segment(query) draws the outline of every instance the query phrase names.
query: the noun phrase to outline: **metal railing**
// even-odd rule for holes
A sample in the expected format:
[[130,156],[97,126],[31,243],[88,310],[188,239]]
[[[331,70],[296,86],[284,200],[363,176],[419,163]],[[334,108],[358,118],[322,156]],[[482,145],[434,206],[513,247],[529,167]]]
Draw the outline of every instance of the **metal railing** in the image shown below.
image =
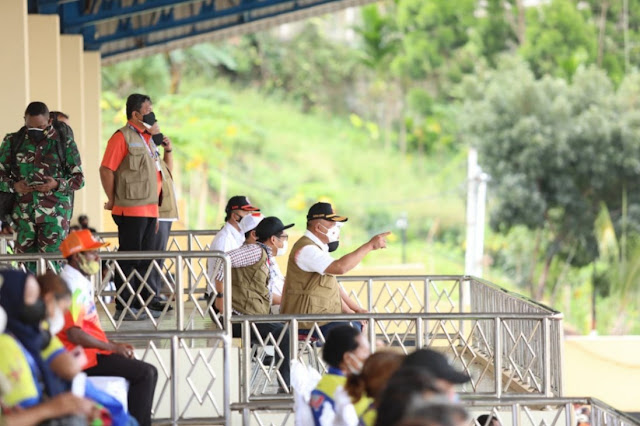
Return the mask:
[[[153,424],[230,424],[231,414],[230,379],[230,339],[227,333],[220,331],[157,331],[153,332],[116,332],[108,333],[109,338],[120,342],[143,343],[137,346],[138,359],[154,365],[158,371],[158,381],[155,392],[152,416]],[[222,377],[211,367],[219,362],[222,367]],[[186,362],[189,368],[185,371],[182,367]],[[186,386],[190,392],[185,392],[182,386]],[[194,344],[203,340],[205,344]]]
[[[463,395],[461,403],[465,406],[473,420],[470,424],[474,426],[483,426],[476,420],[479,415],[488,414],[495,416],[500,422],[502,426],[573,426],[577,424],[576,408],[585,409],[589,412],[589,426],[640,426],[640,421],[631,416],[617,410],[596,398],[540,398],[523,400],[519,397],[470,399]],[[292,415],[293,409],[293,402],[256,400],[245,403],[232,404],[232,411],[242,411],[244,419],[255,418],[258,424],[287,425]]]
[[[170,233],[166,249],[168,251],[202,251],[209,250],[211,242],[219,230],[173,230]],[[106,251],[117,251],[118,247],[118,232],[99,232],[95,235],[103,241],[112,243],[109,247],[105,248]]]
[[[223,286],[230,289],[231,270],[229,257],[225,253],[217,251],[201,251],[181,252],[100,252],[103,263],[99,272],[91,278],[94,285],[96,304],[102,318],[107,320],[101,322],[106,331],[147,328],[151,330],[228,329],[229,314],[219,318],[213,314],[213,299],[202,301],[200,297],[205,290],[216,295],[215,284],[207,274],[206,262],[210,259],[217,259],[223,262],[224,271]],[[35,262],[38,275],[48,270],[59,271],[62,258],[60,253],[0,255],[0,267],[25,268],[26,263]],[[156,285],[163,288],[160,293],[168,299],[165,308],[156,319],[149,308]],[[119,263],[128,261],[147,261],[148,265],[140,270],[135,270],[127,275]],[[123,282],[119,289],[110,289],[110,285],[116,276]],[[231,312],[231,298],[224,298],[224,312]],[[118,316],[113,301],[118,301],[124,308]],[[142,321],[125,321],[128,315],[138,319],[147,318]],[[130,308],[140,306],[137,314]],[[169,310],[170,306],[175,306],[174,310]]]
[[[457,369],[467,372],[472,380],[461,389],[462,393],[471,394],[475,397],[498,397],[517,394],[524,399],[557,396],[553,391],[552,384],[561,372],[557,360],[552,359],[551,352],[546,349],[535,355],[535,361],[526,366],[518,365],[515,356],[503,356],[504,351],[513,355],[518,349],[518,343],[509,338],[513,333],[509,322],[516,320],[537,331],[526,342],[530,347],[535,342],[547,338],[545,332],[553,321],[561,321],[561,317],[544,314],[456,313],[445,314],[413,313],[396,314],[362,314],[233,316],[230,322],[242,324],[242,348],[253,348],[243,352],[238,379],[240,383],[240,401],[245,402],[261,398],[274,399],[277,385],[284,383],[278,369],[281,359],[281,354],[264,362],[259,356],[251,358],[250,354],[266,352],[268,346],[274,347],[288,336],[290,343],[290,358],[312,366],[321,372],[327,370],[321,358],[322,344],[326,340],[319,326],[328,322],[360,321],[364,326],[372,351],[381,344],[392,350],[407,354],[420,348],[430,348],[443,352]],[[283,325],[279,333],[260,334],[255,325],[263,323]],[[308,334],[300,334],[300,323],[311,324]],[[264,377],[262,382],[255,383],[256,373]],[[484,335],[488,330],[493,331],[491,340]]]

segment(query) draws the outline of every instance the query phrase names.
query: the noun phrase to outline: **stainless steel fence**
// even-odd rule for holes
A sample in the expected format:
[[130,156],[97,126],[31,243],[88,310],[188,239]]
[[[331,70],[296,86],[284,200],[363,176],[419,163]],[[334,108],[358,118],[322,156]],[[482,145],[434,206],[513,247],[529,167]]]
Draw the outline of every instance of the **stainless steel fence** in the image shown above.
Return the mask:
[[[158,381],[155,392],[152,417],[154,424],[231,424],[230,369],[230,337],[222,331],[156,331],[154,332],[114,332],[108,334],[109,339],[136,344],[136,357],[153,365],[158,369]],[[215,364],[221,366],[222,374],[214,369]]]
[[[171,230],[166,250],[169,251],[204,251],[210,249],[210,245],[218,230]],[[117,251],[118,247],[118,232],[100,232],[96,233],[97,237],[103,241],[109,242],[112,244],[104,250],[108,251]]]
[[[472,399],[462,396],[462,404],[468,409],[471,419],[468,423],[472,426],[487,426],[479,424],[476,419],[479,415],[488,414],[495,416],[502,426],[575,426],[578,422],[578,411],[587,411],[587,421],[580,423],[592,426],[640,426],[640,421],[633,417],[617,410],[595,398],[543,398],[522,400],[521,398],[490,398]],[[248,419],[243,423],[247,425],[252,418],[259,424],[282,425],[290,425],[293,409],[293,402],[259,400],[245,403],[232,404],[232,410],[244,412],[243,418]]]
[[[219,318],[213,315],[213,300],[201,300],[201,296],[204,291],[216,294],[215,285],[207,274],[206,262],[211,259],[222,260],[224,267],[223,285],[230,290],[230,258],[222,252],[212,251],[200,251],[182,252],[100,252],[103,263],[99,272],[91,279],[94,285],[96,303],[105,330],[161,330],[228,329],[225,325],[229,318],[228,314]],[[38,274],[50,270],[59,271],[62,259],[61,255],[56,253],[0,255],[0,267],[24,268],[27,263],[35,263]],[[152,302],[153,288],[158,285],[162,287],[160,294],[166,297],[168,302],[162,312],[153,312],[148,308]],[[139,270],[135,270],[127,275],[121,266],[121,262],[146,260],[149,265]],[[231,312],[231,298],[224,298],[224,312]],[[115,277],[119,277],[123,284],[118,290],[111,286]],[[116,311],[115,300],[124,306],[123,311]],[[135,306],[141,307],[135,312],[131,309]],[[139,321],[126,321],[132,317]]]
[[[464,371],[471,377],[471,381],[462,387],[461,392],[476,397],[499,397],[518,394],[522,399],[558,396],[553,393],[551,383],[561,371],[557,360],[552,359],[551,353],[544,344],[545,332],[553,321],[562,321],[558,317],[537,313],[522,314],[480,313],[449,313],[445,314],[413,313],[392,314],[373,314],[232,316],[232,324],[240,324],[242,331],[242,348],[252,348],[243,351],[238,379],[241,384],[239,396],[241,403],[259,399],[279,399],[275,393],[283,381],[278,369],[282,356],[275,347],[284,339],[289,338],[291,359],[296,359],[303,364],[312,366],[321,372],[326,370],[321,354],[325,338],[319,326],[328,322],[341,322],[358,321],[363,324],[373,351],[380,346],[406,354],[420,348],[430,348],[443,352],[457,368]],[[543,341],[543,351],[534,354],[535,361],[527,365],[518,365],[514,355],[521,348],[510,337],[513,333],[509,323],[515,320],[519,321],[527,327],[537,331],[526,339],[527,347],[537,347],[537,340]],[[261,335],[256,325],[265,323],[278,326],[278,331]],[[306,327],[312,324],[306,334],[300,332],[302,322]],[[255,354],[275,353],[274,357],[263,357]],[[488,329],[492,331],[490,339],[485,334]],[[507,357],[503,356],[504,351],[512,355]],[[533,378],[526,382],[523,378]]]

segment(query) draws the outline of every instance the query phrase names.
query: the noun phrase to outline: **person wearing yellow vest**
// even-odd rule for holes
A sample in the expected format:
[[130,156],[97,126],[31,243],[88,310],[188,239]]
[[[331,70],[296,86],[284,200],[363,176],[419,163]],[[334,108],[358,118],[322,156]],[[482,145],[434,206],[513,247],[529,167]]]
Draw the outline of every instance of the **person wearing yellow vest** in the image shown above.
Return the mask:
[[370,398],[362,397],[354,404],[345,389],[347,381],[347,374],[360,374],[363,364],[370,355],[370,346],[364,335],[358,330],[348,325],[341,325],[331,329],[327,336],[322,355],[323,359],[329,367],[327,373],[321,378],[316,387],[311,393],[309,404],[314,420],[315,426],[326,426],[338,424],[358,425],[358,419],[365,411],[371,402]]
[[[341,226],[349,219],[335,213],[330,203],[318,202],[309,209],[307,216],[307,229],[303,236],[294,245],[289,256],[288,264],[280,312],[284,314],[324,314],[347,313],[367,313],[365,309],[360,308],[339,285],[336,276],[344,274],[356,267],[369,252],[385,248],[387,232],[377,235],[354,251],[335,260],[329,253],[338,249]],[[346,324],[342,322],[332,322],[319,327],[324,335],[332,327]],[[304,333],[314,324],[302,323],[300,333]],[[353,326],[361,327],[359,322]]]
[[[127,124],[112,135],[107,145],[100,168],[100,176],[103,188],[108,200],[104,208],[111,211],[113,219],[118,228],[119,251],[148,251],[153,250],[162,192],[162,166],[150,132],[144,126],[145,117],[153,111],[151,100],[147,95],[133,94],[128,97],[126,105]],[[150,287],[136,276],[131,278],[130,283],[133,294],[125,284],[121,273],[116,273],[114,280],[117,290],[122,290],[116,300],[116,320],[137,320],[146,319],[147,313],[143,311],[143,307],[154,308],[148,311],[155,317],[159,317],[164,306],[146,306],[145,302],[153,297]],[[119,264],[125,277],[129,277],[135,269],[141,277],[146,276],[151,260],[120,260]],[[140,289],[139,295],[135,294]]]
[[[282,256],[287,252],[288,236],[284,230],[291,228],[295,224],[284,225],[278,217],[266,217],[255,227],[255,235],[258,241],[254,244],[245,244],[239,248],[228,252],[231,261],[232,301],[233,315],[270,315],[274,286],[278,271],[275,256]],[[290,383],[290,340],[288,330],[282,335],[285,324],[281,323],[256,323],[255,326],[262,339],[266,339],[270,333],[278,343],[282,356],[282,361],[278,370],[286,387],[281,384],[280,388],[286,391]],[[235,323],[232,330],[234,337],[242,337],[241,324]],[[216,278],[218,282],[222,280],[224,271],[220,270]],[[224,294],[220,291],[215,298],[222,300]],[[251,340],[256,341],[257,337],[252,333]]]

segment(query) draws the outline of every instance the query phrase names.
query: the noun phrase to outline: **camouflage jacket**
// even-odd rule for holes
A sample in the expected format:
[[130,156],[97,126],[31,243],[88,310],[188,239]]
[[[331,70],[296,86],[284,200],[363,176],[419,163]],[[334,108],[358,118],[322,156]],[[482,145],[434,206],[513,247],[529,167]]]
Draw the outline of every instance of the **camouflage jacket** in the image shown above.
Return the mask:
[[29,206],[37,210],[44,209],[43,213],[49,215],[56,215],[55,206],[70,208],[72,191],[78,190],[84,186],[84,177],[81,166],[80,156],[71,132],[67,135],[66,148],[65,152],[66,156],[65,161],[59,158],[58,149],[59,139],[58,132],[54,130],[41,143],[36,143],[30,139],[26,133],[22,142],[15,141],[16,145],[13,149],[13,156],[11,147],[13,134],[7,134],[0,146],[0,191],[13,192],[13,184],[23,179],[30,181],[43,181],[47,177],[52,177],[58,181],[58,186],[55,190],[44,193],[35,191],[25,194],[17,195],[17,201],[21,206],[23,211]]

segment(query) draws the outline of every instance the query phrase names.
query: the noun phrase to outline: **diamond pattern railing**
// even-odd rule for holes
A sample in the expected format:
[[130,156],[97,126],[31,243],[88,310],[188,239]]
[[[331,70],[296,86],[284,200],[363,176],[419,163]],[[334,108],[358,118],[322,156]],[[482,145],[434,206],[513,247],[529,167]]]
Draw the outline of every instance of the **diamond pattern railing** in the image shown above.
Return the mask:
[[[210,245],[218,230],[174,230],[170,232],[166,251],[177,251],[181,252],[196,251],[205,251],[210,249]],[[118,251],[118,232],[100,232],[95,234],[100,240],[112,243],[104,250],[109,251]]]
[[[102,262],[101,271],[91,278],[94,285],[96,305],[100,313],[101,322],[105,331],[134,330],[146,329],[155,330],[224,329],[223,325],[226,319],[217,317],[212,306],[214,299],[202,300],[201,296],[205,291],[216,295],[215,284],[206,273],[206,263],[208,259],[223,259],[225,270],[230,267],[228,258],[224,253],[211,251],[194,251],[185,253],[177,252],[101,252]],[[60,253],[36,254],[0,255],[0,265],[20,268],[24,270],[26,265],[33,261],[37,267],[38,273],[43,273],[47,270],[59,271],[62,261]],[[167,302],[161,311],[152,311],[151,306],[154,296],[164,296]],[[133,270],[124,268],[125,262],[141,262]],[[118,278],[122,284],[116,290],[114,282]],[[228,280],[230,276],[227,272],[223,280]],[[161,288],[157,295],[154,291],[156,287]],[[117,304],[123,307],[117,310]]]
[[[152,418],[154,422],[177,424],[196,420],[201,424],[227,424],[231,417],[230,404],[230,338],[222,331],[186,331],[180,332],[164,331],[154,332],[124,332],[108,333],[110,339],[133,344],[137,347],[136,354],[138,359],[150,363],[158,369],[158,380],[154,397]],[[216,365],[222,365],[222,373],[212,367]],[[206,417],[201,416],[203,411],[207,413]]]
[[[382,345],[392,350],[407,353],[426,347],[443,352],[457,368],[464,371],[472,378],[460,391],[464,394],[495,397],[519,395],[523,398],[537,398],[541,396],[554,396],[550,391],[554,364],[546,350],[540,353],[534,352],[538,340],[545,337],[543,331],[550,321],[560,321],[545,314],[530,314],[519,316],[512,314],[477,314],[473,313],[427,314],[416,314],[311,315],[249,316],[232,317],[231,321],[245,330],[251,330],[251,344],[243,332],[240,384],[242,389],[240,393],[241,403],[273,397],[282,381],[277,368],[283,356],[278,346],[286,332],[295,337],[290,345],[291,357],[322,372],[327,371],[322,359],[322,348],[325,338],[319,326],[329,321],[360,321],[366,324],[364,331],[370,339],[371,348]],[[260,323],[283,324],[283,331],[276,335],[258,336],[255,326]],[[516,319],[522,323],[531,323],[526,327],[535,331],[529,335],[513,335],[510,323]],[[312,323],[313,327],[307,335],[298,334],[299,322]],[[519,354],[524,351],[529,354],[529,364],[520,364],[517,360],[523,358]],[[273,357],[256,356],[256,354],[272,353]],[[509,356],[502,355],[505,351]]]

